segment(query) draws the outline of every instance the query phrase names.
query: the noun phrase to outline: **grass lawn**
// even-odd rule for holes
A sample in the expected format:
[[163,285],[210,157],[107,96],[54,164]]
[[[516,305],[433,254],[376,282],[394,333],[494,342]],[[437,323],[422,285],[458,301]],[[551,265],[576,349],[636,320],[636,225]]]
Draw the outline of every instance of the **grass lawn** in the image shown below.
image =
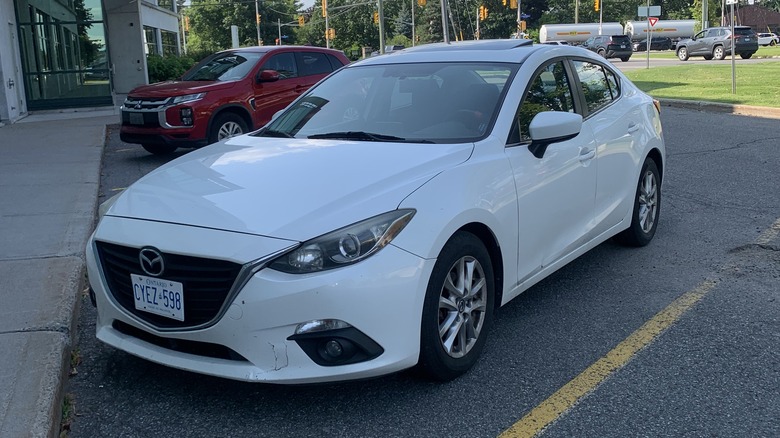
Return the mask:
[[[730,63],[726,65],[685,65],[634,70],[625,73],[634,84],[653,97],[658,98],[693,100],[772,107],[780,107],[780,81],[778,77],[780,70],[780,62],[767,62],[751,64],[741,64],[737,60],[736,67],[736,94],[732,94],[732,72]],[[770,49],[780,49],[775,46]]]

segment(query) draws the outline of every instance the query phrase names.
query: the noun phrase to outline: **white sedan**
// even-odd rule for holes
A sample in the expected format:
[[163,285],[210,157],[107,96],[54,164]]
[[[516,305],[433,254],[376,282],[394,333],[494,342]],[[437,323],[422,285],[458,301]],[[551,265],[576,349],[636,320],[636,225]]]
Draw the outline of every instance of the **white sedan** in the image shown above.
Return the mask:
[[780,43],[780,36],[773,33],[757,33],[758,44],[761,46],[773,46]]
[[495,310],[577,257],[612,237],[632,246],[648,245],[658,228],[665,153],[658,103],[642,92],[606,60],[582,48],[533,44],[530,40],[485,40],[417,46],[390,56],[370,58],[342,68],[299,97],[263,129],[188,153],[152,172],[100,207],[100,220],[87,248],[89,280],[98,312],[96,332],[100,341],[143,358],[176,368],[239,380],[284,383],[324,382],[377,376],[416,366],[436,380],[451,380],[472,368],[483,349]]

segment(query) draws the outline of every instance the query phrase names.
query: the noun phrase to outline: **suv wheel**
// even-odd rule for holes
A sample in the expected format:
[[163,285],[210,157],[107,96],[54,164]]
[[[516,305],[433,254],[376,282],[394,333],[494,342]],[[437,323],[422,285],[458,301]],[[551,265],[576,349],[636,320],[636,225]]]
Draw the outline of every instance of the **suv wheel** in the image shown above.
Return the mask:
[[173,152],[177,149],[177,146],[170,145],[164,144],[142,144],[142,147],[148,152],[157,155],[165,155],[169,154]]
[[605,58],[606,58],[606,53],[604,49],[599,49],[597,53],[599,55]]
[[686,47],[682,46],[684,47],[679,47],[677,50],[677,57],[682,61],[686,61],[689,59],[689,55]]
[[233,113],[224,113],[217,116],[212,124],[209,134],[209,143],[215,143],[221,140],[242,134],[248,131],[246,123],[241,117]]
[[747,59],[751,58],[752,54],[753,53],[741,53],[740,56],[743,59]]
[[725,57],[725,52],[723,46],[716,46],[713,50],[713,58],[716,60],[723,60]]

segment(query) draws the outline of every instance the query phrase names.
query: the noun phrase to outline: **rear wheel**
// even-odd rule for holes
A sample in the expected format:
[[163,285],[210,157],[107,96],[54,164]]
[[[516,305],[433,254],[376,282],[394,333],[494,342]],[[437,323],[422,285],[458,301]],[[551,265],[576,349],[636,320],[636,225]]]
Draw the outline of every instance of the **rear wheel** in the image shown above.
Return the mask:
[[444,381],[451,380],[463,374],[475,364],[482,350],[492,318],[494,303],[494,282],[491,260],[483,243],[471,233],[459,232],[450,239],[440,253],[430,278],[425,297],[421,323],[421,343],[419,366],[423,372],[433,379]]
[[219,115],[215,118],[209,133],[209,143],[214,143],[224,139],[243,134],[248,131],[246,123],[241,117],[233,113],[224,113]]
[[661,195],[660,174],[656,164],[652,159],[647,158],[642,168],[637,186],[631,224],[628,229],[617,235],[616,239],[621,243],[632,246],[645,246],[651,241],[657,228],[660,209]]
[[606,58],[606,53],[604,49],[599,49],[597,53],[599,53],[597,54],[603,57]]
[[682,61],[686,61],[689,59],[689,55],[686,47],[679,47],[677,50],[677,57]]
[[142,146],[146,151],[156,155],[165,155],[169,154],[173,152],[177,149],[177,146],[164,144],[142,144]]
[[622,62],[628,62],[630,58],[631,57],[622,57],[620,58]]
[[739,55],[743,59],[747,59],[751,58],[752,54],[753,53],[743,53]]
[[713,58],[716,60],[723,60],[725,57],[725,51],[723,47],[724,46],[716,46],[713,50]]

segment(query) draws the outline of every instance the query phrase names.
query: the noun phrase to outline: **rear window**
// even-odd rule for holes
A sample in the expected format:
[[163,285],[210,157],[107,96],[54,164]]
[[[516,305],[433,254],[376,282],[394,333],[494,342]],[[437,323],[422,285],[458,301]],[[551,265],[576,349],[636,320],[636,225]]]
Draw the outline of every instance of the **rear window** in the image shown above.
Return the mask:
[[735,34],[738,35],[750,35],[754,34],[754,31],[752,29],[748,28],[735,28]]
[[612,42],[619,44],[622,43],[626,43],[630,42],[628,36],[624,35],[612,35],[611,38]]

